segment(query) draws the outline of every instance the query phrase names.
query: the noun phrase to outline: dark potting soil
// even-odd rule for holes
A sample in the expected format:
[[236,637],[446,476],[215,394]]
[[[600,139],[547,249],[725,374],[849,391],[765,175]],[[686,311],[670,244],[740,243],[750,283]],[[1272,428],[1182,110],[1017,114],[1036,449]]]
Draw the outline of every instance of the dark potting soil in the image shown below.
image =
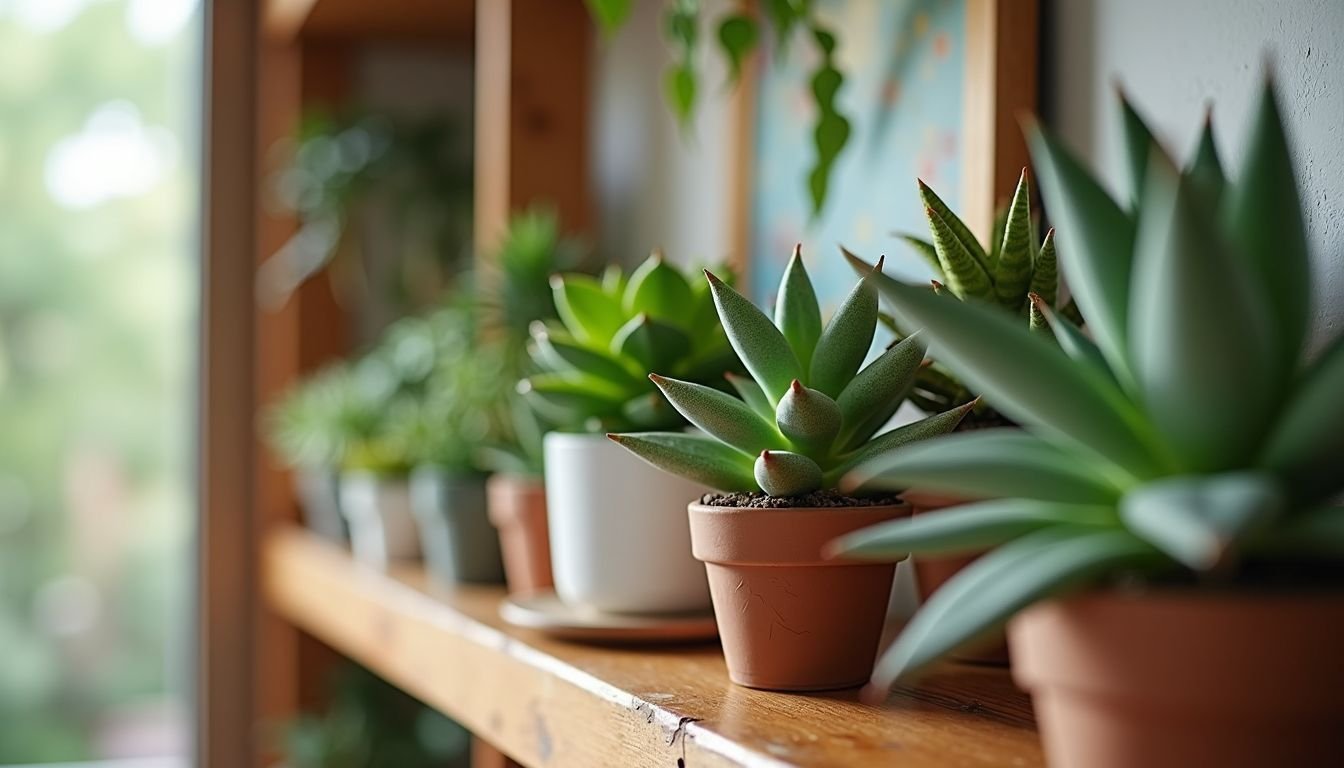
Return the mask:
[[891,494],[879,496],[858,497],[848,496],[833,490],[821,490],[799,496],[787,497],[773,497],[760,492],[708,493],[703,496],[699,502],[707,506],[746,508],[779,508],[856,507],[890,505],[900,503],[899,496]]

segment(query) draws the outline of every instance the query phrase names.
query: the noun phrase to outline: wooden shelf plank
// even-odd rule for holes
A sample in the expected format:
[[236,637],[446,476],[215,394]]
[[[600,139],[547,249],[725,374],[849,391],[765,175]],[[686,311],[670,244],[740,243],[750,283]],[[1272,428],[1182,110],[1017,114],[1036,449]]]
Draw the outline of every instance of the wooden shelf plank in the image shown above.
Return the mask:
[[730,683],[717,645],[658,648],[599,647],[565,643],[503,625],[496,612],[503,592],[496,588],[441,588],[429,584],[418,567],[387,575],[359,566],[344,552],[295,527],[273,531],[266,545],[264,587],[273,607],[287,619],[449,715],[528,766],[904,766],[1042,765],[1043,761],[1027,698],[1014,688],[1005,670],[949,664],[916,688],[898,688],[884,707],[868,707],[855,701],[854,693],[790,695],[753,691]]
[[449,41],[458,44],[470,44],[474,38],[475,0],[332,0],[265,0],[263,24],[268,36],[283,42],[291,42],[300,36],[308,38],[381,39],[420,39]]

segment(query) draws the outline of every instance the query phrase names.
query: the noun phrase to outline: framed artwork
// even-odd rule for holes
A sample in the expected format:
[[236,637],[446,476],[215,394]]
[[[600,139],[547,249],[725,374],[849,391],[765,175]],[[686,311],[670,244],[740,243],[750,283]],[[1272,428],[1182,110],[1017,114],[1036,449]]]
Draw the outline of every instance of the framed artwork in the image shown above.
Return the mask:
[[833,309],[853,285],[854,276],[838,254],[840,243],[870,260],[886,253],[888,273],[917,281],[931,276],[926,264],[892,233],[928,234],[915,178],[923,179],[986,239],[1000,198],[1008,197],[1027,156],[1017,116],[1036,107],[1038,0],[817,0],[820,12],[839,38],[840,67],[847,77],[838,99],[852,126],[849,143],[835,166],[826,206],[814,217],[805,178],[813,157],[808,47],[794,45],[782,57],[771,40],[751,64],[739,94],[737,200],[734,252],[744,255],[745,283],[754,299],[769,304],[794,244],[800,242],[824,310]]

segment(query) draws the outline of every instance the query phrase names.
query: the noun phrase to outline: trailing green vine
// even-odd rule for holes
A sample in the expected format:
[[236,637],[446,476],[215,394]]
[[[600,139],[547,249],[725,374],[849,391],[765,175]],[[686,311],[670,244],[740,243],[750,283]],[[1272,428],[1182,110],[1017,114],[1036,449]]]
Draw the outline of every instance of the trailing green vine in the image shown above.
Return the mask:
[[[837,39],[834,33],[826,28],[814,12],[813,0],[762,0],[759,17],[746,2],[715,20],[716,41],[729,69],[729,85],[736,85],[741,78],[744,62],[760,43],[762,19],[772,27],[780,57],[784,56],[796,32],[806,29],[818,53],[818,65],[809,77],[817,111],[812,131],[815,159],[806,179],[815,217],[823,210],[836,160],[849,142],[852,122],[837,108],[837,96],[844,83],[844,74],[836,64]],[[666,101],[684,130],[694,115],[700,79],[693,62],[698,43],[702,9],[699,0],[669,0],[663,22],[663,35],[673,55],[673,61],[665,73],[663,86]],[[614,34],[627,22],[634,0],[585,0],[592,15],[607,36]]]

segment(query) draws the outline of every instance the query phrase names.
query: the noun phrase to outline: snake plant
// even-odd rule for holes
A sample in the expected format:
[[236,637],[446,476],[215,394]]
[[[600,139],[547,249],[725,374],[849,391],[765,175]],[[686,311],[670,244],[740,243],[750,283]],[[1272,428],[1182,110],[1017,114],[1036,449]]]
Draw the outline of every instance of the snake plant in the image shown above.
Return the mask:
[[559,321],[533,323],[531,356],[539,371],[520,382],[519,389],[542,417],[562,430],[598,432],[637,429],[671,429],[685,423],[666,403],[646,375],[651,371],[663,371],[696,382],[722,381],[723,373],[738,364],[716,317],[709,290],[654,253],[628,277],[617,267],[609,267],[600,279],[580,274],[557,275],[551,279]]
[[1052,319],[1057,346],[992,307],[956,301],[879,276],[876,285],[903,319],[922,328],[948,365],[1027,431],[990,430],[947,437],[909,447],[862,468],[853,480],[880,486],[972,491],[989,500],[870,529],[839,540],[836,549],[854,558],[989,551],[932,596],[877,667],[874,692],[989,632],[1031,603],[1126,576],[1205,587],[1245,588],[1304,573],[1314,563],[1337,575],[1344,564],[1344,511],[1328,502],[1344,485],[1339,465],[1344,443],[1344,334],[1313,358],[1304,353],[1312,293],[1303,214],[1282,121],[1270,83],[1255,112],[1235,181],[1227,179],[1208,125],[1192,161],[1180,171],[1130,106],[1123,107],[1132,196],[1118,203],[1058,140],[1036,125],[1027,130],[1047,209],[1060,225],[1062,261],[1094,338]]
[[613,434],[612,439],[657,467],[724,491],[762,491],[771,496],[796,496],[836,487],[841,476],[867,460],[906,443],[952,431],[972,404],[876,435],[905,399],[926,352],[918,336],[910,336],[892,345],[866,367],[861,367],[872,345],[879,314],[876,284],[881,264],[861,279],[824,329],[817,299],[797,248],[781,281],[773,320],[711,272],[705,272],[721,324],[752,377],[728,376],[741,399],[694,382],[656,375],[650,376],[678,412],[709,436],[676,432]]
[[[1009,205],[999,211],[989,247],[984,247],[946,203],[926,184],[917,181],[932,239],[906,234],[899,235],[934,269],[936,289],[949,291],[955,298],[991,303],[1023,318],[1033,330],[1046,330],[1042,303],[1079,321],[1072,303],[1060,307],[1054,231],[1049,229],[1043,238],[1038,240],[1031,204],[1031,188],[1024,168]],[[936,362],[920,371],[910,402],[933,414],[973,399],[970,389]]]

